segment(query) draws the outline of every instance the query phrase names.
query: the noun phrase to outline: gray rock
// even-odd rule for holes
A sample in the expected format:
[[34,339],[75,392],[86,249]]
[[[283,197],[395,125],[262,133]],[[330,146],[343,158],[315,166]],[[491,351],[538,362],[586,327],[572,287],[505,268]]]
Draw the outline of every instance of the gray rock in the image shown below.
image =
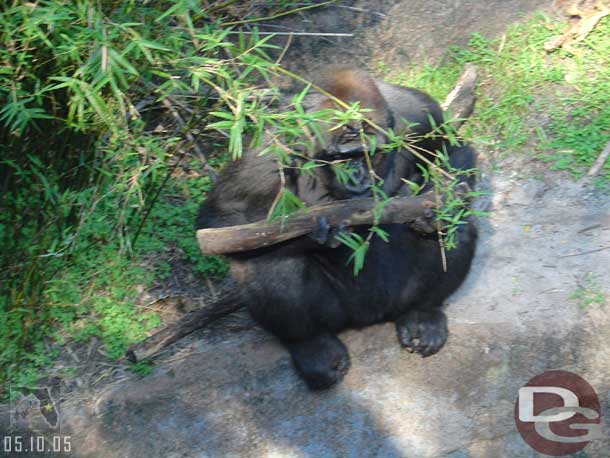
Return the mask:
[[[499,173],[489,179],[489,187],[505,193],[505,205],[492,206],[490,217],[480,222],[482,236],[474,267],[465,285],[449,300],[450,340],[439,354],[425,360],[401,350],[390,324],[342,334],[352,354],[352,368],[342,384],[324,393],[310,393],[293,371],[288,354],[269,336],[257,329],[221,336],[197,341],[146,377],[113,386],[91,399],[68,402],[61,407],[64,431],[69,431],[80,456],[101,458],[212,457],[377,457],[454,458],[532,457],[540,456],[524,443],[514,427],[513,411],[518,389],[534,376],[546,370],[559,368],[577,373],[589,381],[602,399],[606,422],[610,421],[607,395],[610,389],[610,360],[607,343],[610,338],[610,315],[605,304],[581,308],[571,295],[578,287],[578,277],[586,271],[607,280],[610,249],[579,256],[560,257],[610,245],[610,200],[555,175],[546,183],[547,191],[534,198],[541,187],[529,179],[512,180]],[[610,454],[610,439],[589,443],[583,456],[604,457]],[[578,231],[589,224],[595,214],[602,226],[584,233]]]

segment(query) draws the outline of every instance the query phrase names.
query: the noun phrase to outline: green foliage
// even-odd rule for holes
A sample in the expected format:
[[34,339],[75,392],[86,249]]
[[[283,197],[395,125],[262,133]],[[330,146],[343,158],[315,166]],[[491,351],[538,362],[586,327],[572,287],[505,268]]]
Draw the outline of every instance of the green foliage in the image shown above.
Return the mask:
[[[418,88],[424,90],[437,100],[443,100],[452,89],[456,80],[459,76],[460,69],[460,65],[454,65],[433,66],[429,64],[425,64],[421,67],[412,67],[408,72],[402,71],[395,75],[387,78],[393,83],[396,84]],[[391,70],[381,66],[380,70],[382,74],[387,74]]]
[[[610,17],[604,18],[582,42],[572,45],[573,53],[562,49],[548,54],[543,47],[546,41],[562,33],[566,26],[565,22],[552,20],[540,13],[525,23],[511,25],[503,37],[490,41],[477,34],[473,35],[467,47],[463,49],[453,49],[450,62],[439,67],[426,67],[408,74],[399,74],[392,80],[401,84],[416,86],[432,93],[440,100],[444,99],[460,73],[464,62],[476,63],[482,83],[479,89],[476,112],[463,129],[465,137],[505,153],[511,153],[523,150],[551,164],[553,169],[570,171],[575,177],[580,177],[601,151],[608,140],[610,121],[610,68],[608,57],[610,53]],[[610,163],[606,163],[601,174],[606,184],[610,183]]]
[[[42,0],[37,2],[11,2],[1,7],[0,20],[0,211],[0,394],[7,383],[31,384],[40,370],[51,364],[53,355],[42,343],[43,339],[86,339],[94,335],[101,338],[108,356],[119,357],[126,346],[144,338],[149,330],[160,323],[157,315],[137,306],[136,291],[168,275],[169,267],[162,254],[167,250],[178,250],[197,275],[222,277],[228,269],[222,258],[200,256],[192,227],[199,203],[210,185],[208,178],[195,173],[179,174],[201,168],[197,160],[187,165],[189,144],[185,144],[184,133],[196,124],[209,144],[224,145],[213,123],[219,119],[230,121],[230,142],[225,145],[235,157],[242,153],[241,139],[254,124],[252,116],[267,109],[252,82],[268,79],[267,71],[275,66],[266,56],[268,36],[261,38],[254,34],[229,40],[229,28],[220,24],[234,19],[222,5],[213,6],[213,18],[199,5],[189,0],[151,1],[142,6],[132,1],[103,2]],[[188,114],[180,131],[153,130],[163,100]],[[262,8],[261,14],[276,15],[283,11],[274,6]],[[212,165],[219,165],[225,158],[210,158]]]
[[147,361],[140,361],[136,363],[129,363],[128,368],[133,372],[138,375],[143,377],[144,376],[149,374],[153,370],[153,366],[151,362]]
[[282,187],[279,192],[275,203],[272,207],[268,220],[271,221],[281,218],[282,225],[284,222],[284,217],[300,209],[306,208],[305,206],[296,195],[286,188]]
[[351,262],[353,267],[353,274],[356,276],[363,269],[366,253],[370,245],[370,240],[356,233],[338,233],[335,237],[343,244],[353,250],[347,262]]
[[460,226],[468,224],[467,219],[472,216],[485,217],[485,213],[470,208],[469,203],[482,192],[475,191],[469,191],[462,195],[458,192],[461,182],[470,176],[478,173],[477,169],[462,170],[453,168],[450,164],[448,155],[445,150],[437,154],[435,162],[441,169],[446,171],[450,174],[450,178],[433,169],[429,170],[422,168],[422,172],[425,182],[431,181],[437,194],[437,199],[440,204],[439,208],[435,209],[435,217],[442,229],[441,234],[441,242],[444,249],[448,251],[457,247],[456,236]]

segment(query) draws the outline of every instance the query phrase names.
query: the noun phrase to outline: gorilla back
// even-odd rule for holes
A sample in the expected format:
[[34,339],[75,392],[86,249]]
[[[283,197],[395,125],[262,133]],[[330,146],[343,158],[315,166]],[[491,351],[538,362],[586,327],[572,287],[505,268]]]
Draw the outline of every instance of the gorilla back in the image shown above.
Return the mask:
[[[447,251],[447,272],[443,271],[437,236],[425,236],[404,225],[386,225],[381,227],[390,235],[387,243],[376,237],[371,240],[362,271],[355,277],[347,264],[352,250],[335,242],[334,236],[339,228],[331,228],[323,220],[316,233],[266,248],[229,256],[232,273],[241,284],[249,311],[257,322],[280,339],[290,352],[297,370],[312,389],[328,388],[343,378],[350,366],[348,350],[335,334],[347,328],[357,328],[385,321],[395,321],[399,343],[409,351],[428,357],[441,349],[448,337],[446,318],[441,308],[445,299],[461,285],[468,271],[474,254],[477,235],[473,224],[461,225],[457,234],[457,248]],[[271,155],[256,157],[257,151],[247,151],[242,158],[227,165],[201,207],[196,228],[223,227],[265,219],[281,185],[277,164]],[[346,102],[360,101],[361,107],[371,109],[366,115],[380,126],[406,133],[424,134],[432,130],[430,118],[439,126],[442,122],[442,109],[428,95],[416,90],[373,81],[368,75],[350,70],[339,70],[320,84],[325,90]],[[338,181],[329,167],[318,167],[313,174],[294,173],[286,178],[292,190],[307,205],[367,195],[369,173],[358,175],[360,181],[347,186]],[[395,151],[387,154],[375,154],[373,163],[376,173],[384,179],[383,189],[389,196],[406,192],[401,178],[417,181],[421,179],[416,159],[406,151]],[[353,128],[346,127],[329,131],[313,153],[318,158],[346,157],[358,167],[364,167],[361,141],[354,142]],[[448,152],[452,168],[466,170],[475,167],[476,155],[470,146],[443,145],[443,139],[419,139],[419,147],[432,151],[445,147]],[[318,94],[309,97],[309,110],[323,108],[333,102]],[[474,187],[473,179],[469,178],[469,186]]]

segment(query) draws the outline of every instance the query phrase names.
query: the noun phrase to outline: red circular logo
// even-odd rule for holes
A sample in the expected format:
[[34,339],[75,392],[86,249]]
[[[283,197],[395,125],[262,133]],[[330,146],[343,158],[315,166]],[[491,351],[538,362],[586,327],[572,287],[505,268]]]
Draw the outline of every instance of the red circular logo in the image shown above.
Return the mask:
[[592,440],[601,438],[601,409],[598,397],[591,385],[580,376],[566,371],[554,370],[545,372],[533,378],[519,390],[519,395],[515,403],[514,414],[517,428],[525,442],[538,452],[553,456],[569,455],[580,451]]

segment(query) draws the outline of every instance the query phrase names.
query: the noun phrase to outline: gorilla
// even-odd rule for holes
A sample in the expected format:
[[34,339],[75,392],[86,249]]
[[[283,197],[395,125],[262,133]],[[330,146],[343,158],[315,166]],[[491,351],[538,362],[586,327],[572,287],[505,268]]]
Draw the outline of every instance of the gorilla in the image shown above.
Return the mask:
[[[362,270],[356,276],[347,265],[352,251],[334,237],[346,228],[329,227],[328,222],[320,221],[320,227],[312,234],[271,246],[228,256],[232,274],[240,284],[249,313],[263,328],[275,335],[290,352],[295,368],[311,389],[325,389],[339,382],[350,368],[349,350],[336,335],[343,330],[391,321],[395,323],[399,343],[409,351],[427,357],[439,351],[448,339],[447,319],[442,309],[443,301],[459,287],[467,275],[474,253],[477,236],[475,224],[460,225],[456,235],[457,247],[446,252],[446,273],[443,268],[437,236],[421,234],[405,224],[380,225],[389,236],[387,243],[378,237],[371,238]],[[286,169],[286,176],[280,177],[276,158],[271,154],[258,156],[259,149],[246,150],[241,159],[227,164],[201,206],[196,223],[197,229],[223,227],[249,223],[266,219],[284,179],[287,187],[307,206],[328,202],[371,195],[371,175],[366,167],[360,128],[376,138],[377,146],[388,142],[383,133],[370,130],[369,124],[349,123],[339,128],[322,130],[309,154],[321,161],[347,160],[352,170],[350,181],[340,180],[330,166],[317,167],[306,173],[296,168]],[[328,93],[349,104],[357,102],[366,110],[365,116],[379,126],[413,138],[413,147],[421,151],[446,151],[452,169],[469,170],[475,167],[476,155],[472,147],[466,144],[452,144],[441,136],[427,135],[443,122],[443,111],[437,102],[421,91],[374,80],[366,73],[351,69],[335,69],[318,84],[323,90],[307,95],[304,104],[309,111],[335,107],[335,103]],[[389,196],[408,193],[403,178],[422,184],[422,162],[409,151],[399,148],[392,151],[373,154],[371,160],[375,173],[382,181],[381,189]],[[354,232],[366,235],[369,228],[355,228]],[[474,177],[461,178],[474,188]]]

